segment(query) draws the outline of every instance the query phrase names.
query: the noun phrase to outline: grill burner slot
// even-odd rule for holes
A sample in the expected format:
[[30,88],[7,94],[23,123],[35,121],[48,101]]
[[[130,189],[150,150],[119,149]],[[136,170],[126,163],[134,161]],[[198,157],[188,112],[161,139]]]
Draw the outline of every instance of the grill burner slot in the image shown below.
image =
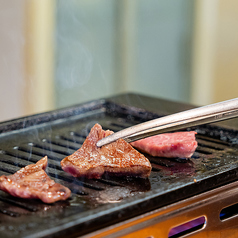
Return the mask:
[[18,201],[9,197],[8,198],[1,196],[0,195],[0,200],[7,203],[10,203],[19,207],[21,207],[27,210],[33,212],[35,212],[39,209],[36,207],[26,203],[25,201],[23,202]]
[[50,140],[52,141],[47,141],[47,143],[54,145],[59,146],[73,150],[74,150],[74,151],[79,149],[79,147],[72,143],[72,144],[68,142],[66,144],[65,141],[55,140]]
[[78,137],[82,138],[83,140],[83,142],[86,138],[86,136],[77,132],[70,132],[70,134],[75,136]]
[[61,150],[54,148],[55,146],[54,147],[51,145],[42,144],[44,145],[37,144],[32,145],[37,148],[45,150],[50,152],[54,152],[65,155],[66,156],[68,156],[72,154],[73,153],[69,152]]
[[204,216],[197,218],[193,220],[180,225],[171,229],[169,233],[169,238],[178,238],[182,236],[191,234],[191,233],[199,230],[203,228],[206,222],[206,220]]
[[65,136],[60,136],[59,138],[68,142],[76,143],[80,145],[82,144],[84,140],[79,140],[75,139],[75,136],[73,139]]
[[[0,162],[1,170],[1,172],[6,172],[7,173],[12,174],[16,172],[16,168],[18,167],[8,164],[6,165],[8,166],[4,166],[7,164],[5,164],[2,162]],[[5,173],[1,173],[3,174]]]
[[220,220],[222,221],[233,217],[238,215],[238,203],[237,203],[235,204],[234,204],[221,210],[220,215]]
[[[71,183],[75,184],[79,186],[83,186],[87,188],[88,188],[95,190],[99,190],[97,191],[103,190],[103,188],[96,185],[91,184],[93,183],[83,181],[78,179],[72,179],[71,177],[67,176],[62,176],[57,174],[51,173],[48,174],[52,177],[53,177],[66,181],[70,183]],[[82,195],[84,195],[83,193]]]
[[17,162],[16,159],[16,157],[8,155],[9,154],[6,154],[2,155],[4,156],[0,155],[0,160],[3,164],[4,163],[16,166],[23,167],[25,166],[25,161],[22,161],[22,160],[18,158]]
[[14,212],[2,207],[0,207],[0,212],[6,215],[13,217],[18,217],[21,215],[18,213]]
[[228,146],[232,145],[226,141],[224,141],[217,139],[212,138],[208,136],[200,135],[202,134],[198,134],[195,136],[199,139],[200,139],[208,141],[213,142],[218,145],[220,144],[221,145]]
[[156,164],[151,163],[152,167],[152,171],[156,172],[161,171],[161,168],[158,168]]
[[98,181],[102,183],[104,183],[108,185],[115,186],[124,186],[122,184],[115,181],[105,179],[101,178],[102,179],[96,179],[96,181]]
[[201,148],[202,147],[210,149],[217,150],[219,151],[224,150],[224,146],[223,148],[219,147],[216,145],[207,144],[203,142],[199,141],[198,140],[198,144]]
[[196,152],[200,153],[201,154],[209,155],[213,154],[212,150],[205,147],[198,146],[196,150]]
[[124,122],[124,124],[114,123],[110,123],[110,126],[116,128],[117,126],[118,130],[124,129],[131,126],[133,124],[125,123],[127,124],[126,126]]
[[43,157],[47,155],[47,156],[50,160],[59,161],[60,161],[60,160],[56,153],[52,153],[54,152],[52,151],[49,153],[48,154],[43,150],[33,147],[31,148],[33,149],[31,149],[27,147],[21,146],[18,150],[22,152],[24,152],[29,153],[30,157],[31,155],[35,155],[38,156]]

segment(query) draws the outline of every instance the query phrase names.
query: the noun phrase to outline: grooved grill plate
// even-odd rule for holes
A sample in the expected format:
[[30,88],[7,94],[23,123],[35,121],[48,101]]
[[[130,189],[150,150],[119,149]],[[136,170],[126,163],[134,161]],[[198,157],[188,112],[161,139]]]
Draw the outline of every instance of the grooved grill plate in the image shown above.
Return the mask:
[[0,237],[66,237],[75,237],[138,215],[163,206],[228,183],[237,180],[238,166],[238,131],[216,126],[201,126],[194,128],[188,128],[188,130],[194,129],[198,132],[197,139],[199,145],[191,160],[177,159],[154,158],[146,155],[150,160],[153,168],[151,175],[148,179],[132,178],[115,178],[106,176],[101,179],[77,179],[61,170],[60,161],[65,157],[71,154],[81,146],[93,125],[98,122],[103,128],[117,131],[135,124],[166,114],[188,109],[192,106],[132,94],[128,94],[104,100],[99,100],[69,108],[6,122],[0,124],[0,175],[6,175],[14,173],[22,167],[36,162],[44,156],[48,155],[48,165],[46,172],[51,178],[71,189],[72,195],[68,201],[48,205],[36,200],[25,200],[12,197],[0,191]]

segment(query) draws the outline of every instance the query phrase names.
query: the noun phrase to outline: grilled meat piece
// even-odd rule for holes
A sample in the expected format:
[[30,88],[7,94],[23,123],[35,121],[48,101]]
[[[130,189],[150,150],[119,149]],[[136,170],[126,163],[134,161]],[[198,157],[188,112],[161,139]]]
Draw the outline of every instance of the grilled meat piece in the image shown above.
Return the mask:
[[188,132],[181,132],[169,133],[161,134],[143,139],[136,141],[131,143],[131,145],[141,151],[151,155],[153,156],[164,157],[173,158],[177,157],[182,158],[190,158],[193,154],[197,147],[197,142],[195,136],[196,132],[192,131]]
[[25,167],[16,172],[15,174],[7,176],[3,175],[0,178],[0,189],[16,197],[36,199],[34,198],[41,199],[44,203],[51,203],[55,202],[59,200],[66,200],[70,196],[71,192],[68,188],[60,184],[56,183],[48,177],[45,171],[47,164],[47,156],[46,156],[40,160],[35,164],[32,164]]
[[81,148],[71,155],[63,159],[61,162],[62,169],[75,177],[99,178],[105,173],[107,173],[116,176],[128,176],[149,177],[151,170],[151,165],[148,159],[143,155],[134,149],[130,144],[126,142],[122,139],[120,139],[115,142],[105,145],[100,148],[96,146],[97,141],[113,133],[114,132],[107,130],[105,132],[99,124],[95,124],[82,146]]

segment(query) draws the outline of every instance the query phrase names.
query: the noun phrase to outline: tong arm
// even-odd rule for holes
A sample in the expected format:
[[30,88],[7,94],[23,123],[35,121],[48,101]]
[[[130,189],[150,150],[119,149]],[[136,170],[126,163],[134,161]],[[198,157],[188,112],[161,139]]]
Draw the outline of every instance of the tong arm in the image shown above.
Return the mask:
[[141,139],[154,135],[162,133],[175,131],[181,129],[188,127],[224,120],[236,117],[238,116],[238,98],[233,99],[193,109],[166,116],[136,125],[122,130],[106,137],[97,142],[97,146],[99,147],[117,140],[117,139],[121,138],[129,142],[135,141]]

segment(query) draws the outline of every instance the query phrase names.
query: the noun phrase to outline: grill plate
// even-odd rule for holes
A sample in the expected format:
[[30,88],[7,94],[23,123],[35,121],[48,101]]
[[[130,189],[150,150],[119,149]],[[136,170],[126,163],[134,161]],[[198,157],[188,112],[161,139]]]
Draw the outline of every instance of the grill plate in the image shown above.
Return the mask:
[[[47,205],[35,200],[25,200],[12,197],[0,191],[0,237],[65,237],[65,235],[75,237],[141,214],[237,180],[238,164],[237,138],[238,132],[234,129],[212,125],[201,126],[194,128],[198,133],[197,138],[199,145],[193,157],[189,160],[177,159],[153,158],[146,155],[150,160],[153,168],[149,179],[129,178],[114,178],[106,176],[102,179],[94,180],[74,178],[62,171],[59,161],[79,148],[95,123],[101,124],[103,128],[117,131],[135,124],[161,116],[191,108],[191,106],[133,94],[125,94],[117,97],[96,101],[52,112],[41,114],[6,122],[0,124],[0,129],[2,133],[0,137],[0,175],[14,173],[22,167],[36,162],[44,156],[48,155],[49,163],[46,172],[54,180],[70,188],[73,196],[68,201]],[[234,125],[235,119],[228,121]]]

